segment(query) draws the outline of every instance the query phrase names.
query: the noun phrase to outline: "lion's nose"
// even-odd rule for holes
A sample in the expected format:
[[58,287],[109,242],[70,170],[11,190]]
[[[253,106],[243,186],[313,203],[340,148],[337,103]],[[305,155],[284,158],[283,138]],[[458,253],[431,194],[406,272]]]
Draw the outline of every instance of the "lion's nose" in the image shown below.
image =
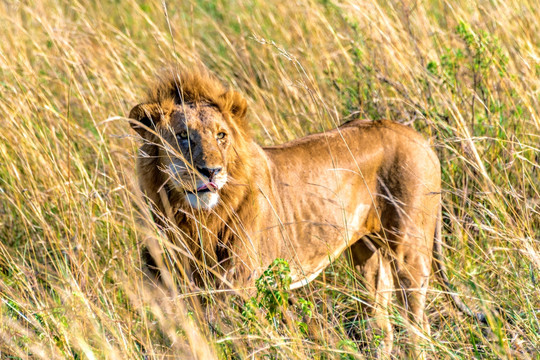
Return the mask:
[[201,167],[197,166],[197,170],[203,175],[207,176],[209,180],[210,180],[222,170],[222,167],[213,167],[215,168]]

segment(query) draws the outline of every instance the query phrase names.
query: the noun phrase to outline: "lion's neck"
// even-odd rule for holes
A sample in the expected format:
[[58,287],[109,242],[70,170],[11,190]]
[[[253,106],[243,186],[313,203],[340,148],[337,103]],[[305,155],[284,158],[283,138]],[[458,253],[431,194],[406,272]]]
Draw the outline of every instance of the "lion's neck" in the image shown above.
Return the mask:
[[[247,239],[254,234],[254,230],[258,228],[257,222],[260,218],[260,204],[265,202],[260,198],[266,192],[267,182],[265,174],[269,168],[258,163],[256,167],[254,163],[244,164],[242,172],[236,172],[232,177],[236,182],[224,186],[220,193],[220,202],[212,210],[199,210],[192,208],[185,202],[178,204],[175,214],[175,222],[179,229],[183,239],[190,249],[195,258],[213,267],[225,267],[234,252],[238,251],[237,244],[246,243],[243,239]],[[257,157],[251,159],[261,160]],[[172,194],[169,198],[175,198]]]

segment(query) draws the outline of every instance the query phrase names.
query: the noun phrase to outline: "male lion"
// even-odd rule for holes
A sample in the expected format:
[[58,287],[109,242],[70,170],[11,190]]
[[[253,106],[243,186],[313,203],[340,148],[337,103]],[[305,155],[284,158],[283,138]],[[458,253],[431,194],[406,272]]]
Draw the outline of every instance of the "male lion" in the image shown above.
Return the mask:
[[[279,146],[261,148],[250,136],[246,118],[247,103],[238,92],[227,89],[213,76],[202,70],[170,73],[156,84],[144,102],[131,109],[132,126],[144,140],[138,160],[140,186],[153,204],[157,220],[162,226],[169,220],[176,226],[193,268],[204,262],[221,282],[237,288],[250,287],[265,268],[277,257],[290,262],[294,289],[305,285],[314,279],[337,257],[349,247],[355,267],[361,272],[372,303],[369,312],[375,315],[375,329],[384,335],[382,353],[390,354],[393,334],[387,308],[395,291],[405,318],[410,320],[412,344],[418,344],[421,332],[430,333],[424,314],[436,230],[440,226],[441,176],[439,160],[426,141],[411,128],[389,121],[351,121],[333,130],[304,137]],[[196,271],[190,275],[200,277]]]

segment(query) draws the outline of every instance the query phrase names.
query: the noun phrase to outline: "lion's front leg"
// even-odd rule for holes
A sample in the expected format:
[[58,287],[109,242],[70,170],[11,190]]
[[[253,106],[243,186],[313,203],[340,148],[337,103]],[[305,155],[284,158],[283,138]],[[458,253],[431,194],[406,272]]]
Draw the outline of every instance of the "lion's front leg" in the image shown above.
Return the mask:
[[257,252],[253,246],[244,242],[241,242],[230,247],[230,260],[224,274],[224,278],[221,285],[240,295],[247,297],[253,296],[255,293],[255,281],[260,275],[260,265],[261,261],[258,256]]

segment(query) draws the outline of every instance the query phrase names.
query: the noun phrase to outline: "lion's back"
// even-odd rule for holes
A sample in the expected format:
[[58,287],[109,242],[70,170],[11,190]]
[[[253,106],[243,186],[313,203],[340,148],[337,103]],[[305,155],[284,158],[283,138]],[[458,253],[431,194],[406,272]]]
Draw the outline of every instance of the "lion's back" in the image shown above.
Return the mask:
[[343,165],[357,163],[357,156],[364,156],[377,163],[382,161],[388,164],[398,161],[410,161],[427,162],[434,168],[439,168],[439,161],[428,140],[411,127],[389,120],[382,120],[376,121],[358,119],[343,124],[339,127],[329,131],[314,134],[299,138],[283,144],[264,148],[265,151],[272,160],[282,163],[313,163],[320,159]]

